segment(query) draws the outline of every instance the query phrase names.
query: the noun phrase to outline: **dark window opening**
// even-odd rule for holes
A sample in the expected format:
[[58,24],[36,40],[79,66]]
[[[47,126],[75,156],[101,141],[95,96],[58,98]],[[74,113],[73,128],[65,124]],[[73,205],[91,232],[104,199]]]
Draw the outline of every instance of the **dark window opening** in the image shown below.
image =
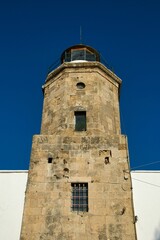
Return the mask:
[[72,211],[77,211],[88,212],[88,183],[71,183],[72,191],[72,198],[71,196],[72,206],[71,204]]
[[86,112],[84,111],[78,111],[76,112],[75,113],[75,130],[78,131],[86,131]]
[[52,163],[53,158],[49,157],[48,159],[48,163]]

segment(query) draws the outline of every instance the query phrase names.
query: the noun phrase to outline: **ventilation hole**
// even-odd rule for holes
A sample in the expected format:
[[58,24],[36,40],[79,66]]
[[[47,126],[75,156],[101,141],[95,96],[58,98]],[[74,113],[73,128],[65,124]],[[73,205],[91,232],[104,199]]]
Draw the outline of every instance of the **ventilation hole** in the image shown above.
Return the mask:
[[49,157],[48,159],[48,163],[52,163],[53,159],[54,158]]
[[109,164],[110,162],[109,161],[109,157],[105,157],[105,164]]
[[76,83],[78,84],[76,85],[78,89],[84,89],[85,88],[85,84],[82,82],[78,82],[80,83]]
[[63,163],[66,164],[67,164],[67,160],[65,159],[63,159]]
[[69,169],[68,168],[64,168],[64,172],[69,172]]

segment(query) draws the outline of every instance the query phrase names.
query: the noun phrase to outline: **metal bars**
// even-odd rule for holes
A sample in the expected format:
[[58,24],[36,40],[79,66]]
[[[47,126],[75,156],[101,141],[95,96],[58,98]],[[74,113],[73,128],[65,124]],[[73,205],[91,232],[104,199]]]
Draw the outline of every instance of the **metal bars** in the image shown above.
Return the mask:
[[72,211],[76,211],[87,212],[88,210],[88,183],[73,183],[71,184],[72,190],[72,195],[71,199],[72,203],[71,209],[72,207]]

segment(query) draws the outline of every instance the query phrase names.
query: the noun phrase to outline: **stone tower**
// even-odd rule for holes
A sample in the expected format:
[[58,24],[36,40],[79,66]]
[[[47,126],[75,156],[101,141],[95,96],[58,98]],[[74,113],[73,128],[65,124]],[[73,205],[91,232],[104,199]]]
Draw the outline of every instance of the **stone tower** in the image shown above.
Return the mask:
[[44,93],[44,100],[42,122],[40,135],[35,135],[33,139],[29,173],[26,193],[21,235],[21,240],[135,240],[136,238],[132,200],[132,192],[129,168],[129,162],[127,140],[126,136],[121,134],[119,107],[119,92],[121,83],[121,79],[100,62],[100,57],[97,51],[91,47],[80,44],[70,47],[63,52],[61,58],[61,65],[49,73],[43,87]]

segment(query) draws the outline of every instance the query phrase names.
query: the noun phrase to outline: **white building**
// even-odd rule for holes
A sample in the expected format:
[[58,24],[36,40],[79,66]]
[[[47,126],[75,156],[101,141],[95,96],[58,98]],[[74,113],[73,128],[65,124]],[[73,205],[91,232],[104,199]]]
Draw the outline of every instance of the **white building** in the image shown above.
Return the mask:
[[135,216],[137,216],[136,228],[137,232],[137,236],[138,240],[160,240],[160,171],[132,171],[131,173],[133,189],[133,194],[134,208]]
[[28,171],[0,171],[0,240],[19,240],[21,225],[23,210],[24,201],[26,185],[28,173]]
[[[160,240],[160,171],[132,171],[131,175],[132,177],[133,192],[134,208],[135,215],[137,220],[135,224],[136,224],[137,236],[138,240]],[[0,199],[0,240],[19,240],[23,210],[24,201],[26,185],[27,181],[28,171],[0,171],[0,188],[1,192]],[[128,238],[124,240],[129,240]]]

